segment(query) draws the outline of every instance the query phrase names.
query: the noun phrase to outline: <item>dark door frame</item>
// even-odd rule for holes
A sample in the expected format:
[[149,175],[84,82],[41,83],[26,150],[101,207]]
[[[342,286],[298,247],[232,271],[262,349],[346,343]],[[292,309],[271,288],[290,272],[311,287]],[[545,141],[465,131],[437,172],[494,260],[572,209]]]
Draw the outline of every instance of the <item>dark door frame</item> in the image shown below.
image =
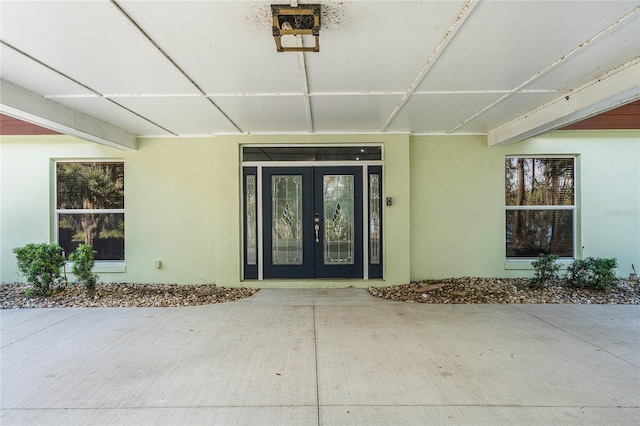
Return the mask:
[[[348,164],[342,165],[334,163],[329,165],[315,164],[292,164],[263,165],[259,164],[243,166],[242,174],[243,182],[243,279],[305,279],[324,278],[347,279],[383,279],[383,235],[382,228],[383,214],[382,165],[368,164]],[[324,266],[323,233],[319,232],[319,241],[315,243],[314,224],[314,205],[322,205],[322,174],[352,174],[356,177],[354,181],[354,190],[359,193],[354,198],[354,212],[359,224],[354,225],[355,248],[353,265],[338,265]],[[267,199],[270,206],[271,194],[271,176],[300,174],[306,189],[303,193],[303,210],[310,214],[303,214],[302,220],[303,238],[303,259],[300,265],[273,265],[271,246],[271,235],[272,209],[266,207]],[[250,208],[247,207],[248,194],[247,179],[249,175],[257,185],[252,186]],[[318,220],[324,226],[324,209],[318,209]],[[251,257],[248,251],[248,237],[252,234]],[[305,238],[305,234],[314,234],[313,238]],[[254,220],[247,221],[249,213]]]

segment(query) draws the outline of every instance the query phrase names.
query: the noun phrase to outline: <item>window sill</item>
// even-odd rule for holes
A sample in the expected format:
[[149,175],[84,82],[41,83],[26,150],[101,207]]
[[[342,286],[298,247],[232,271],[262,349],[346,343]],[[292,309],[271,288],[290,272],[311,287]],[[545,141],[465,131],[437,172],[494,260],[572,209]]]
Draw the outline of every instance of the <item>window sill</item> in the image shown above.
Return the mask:
[[126,264],[123,262],[96,262],[96,263],[93,269],[95,273],[122,273],[126,272]]
[[[520,260],[506,260],[504,264],[504,270],[534,270],[532,263],[535,259],[524,259]],[[560,259],[557,261],[560,265],[560,269],[565,270],[573,261],[573,259]]]
[[[125,262],[102,262],[96,261],[93,270],[94,273],[122,273],[126,272],[126,266]],[[67,272],[70,272],[73,266],[73,262],[66,262]]]

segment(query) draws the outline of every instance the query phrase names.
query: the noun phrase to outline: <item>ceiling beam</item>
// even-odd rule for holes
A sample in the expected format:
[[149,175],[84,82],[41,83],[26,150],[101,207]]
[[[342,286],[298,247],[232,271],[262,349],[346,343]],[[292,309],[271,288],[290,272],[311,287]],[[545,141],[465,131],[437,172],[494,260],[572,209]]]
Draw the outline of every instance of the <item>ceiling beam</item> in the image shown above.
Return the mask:
[[39,95],[0,78],[0,91],[3,95],[0,99],[0,112],[53,130],[121,150],[137,150],[137,140],[136,135],[96,118],[54,102]]
[[487,142],[489,147],[508,145],[544,133],[557,129],[631,102],[640,99],[640,57],[635,59],[570,92],[566,96],[562,96],[489,132]]
[[566,62],[571,58],[590,47],[597,41],[609,35],[637,16],[640,12],[640,5],[617,21],[595,35],[586,41],[581,43],[572,50],[564,55],[554,62],[549,65],[544,69],[538,72],[515,88],[463,121],[446,133],[452,133],[478,117],[515,94],[525,92],[525,88],[562,64]]

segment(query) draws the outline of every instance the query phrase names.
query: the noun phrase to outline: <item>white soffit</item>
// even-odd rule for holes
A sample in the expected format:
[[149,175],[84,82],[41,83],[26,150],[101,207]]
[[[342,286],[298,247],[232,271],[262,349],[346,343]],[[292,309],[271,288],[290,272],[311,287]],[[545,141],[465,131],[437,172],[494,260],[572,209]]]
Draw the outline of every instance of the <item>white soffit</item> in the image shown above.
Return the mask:
[[531,111],[531,105],[543,105],[561,96],[566,95],[569,91],[553,91],[545,90],[543,91],[520,91],[510,95],[503,100],[497,103],[491,108],[477,116],[470,114],[469,121],[461,125],[453,126],[447,130],[447,133],[453,133],[457,132],[486,134],[493,129],[500,126],[505,123],[527,114]]
[[167,93],[174,94],[197,93],[188,81],[175,70],[160,53],[151,47],[148,42],[137,34],[135,28],[107,1],[52,1],[26,2],[2,1],[2,40],[14,46],[55,69],[79,81],[102,94],[150,94]]
[[[534,1],[480,0],[310,1],[323,5],[319,53],[277,53],[272,35],[271,4],[278,1],[138,1],[126,0],[37,2],[2,0],[0,4],[0,78],[32,93],[31,100],[40,99],[46,112],[53,102],[138,136],[286,133],[363,133],[406,132],[417,134],[490,134],[495,143],[507,143],[580,116],[597,113],[620,102],[619,84],[594,85],[598,90],[585,88],[634,60],[640,51],[640,0],[574,0]],[[582,91],[599,95],[581,96],[582,101],[567,110],[548,107],[568,94],[572,100]],[[308,40],[297,39],[293,44],[309,44]],[[531,120],[532,115],[549,121]]]
[[405,106],[398,114],[388,128],[389,131],[405,131],[410,130],[414,133],[431,133],[444,134],[459,123],[460,117],[470,116],[479,110],[503,96],[504,92],[461,92],[457,93],[449,92],[443,93],[431,92],[429,93],[414,93]]
[[63,106],[55,102],[45,99],[38,95],[4,80],[0,80],[0,85],[2,96],[0,104],[0,112],[62,133],[68,134],[119,149],[126,149],[133,150],[137,149],[137,141],[135,135],[103,121]]
[[311,94],[340,92],[353,93],[358,92],[376,94],[383,92],[405,92],[425,63],[433,53],[468,1],[462,0],[453,1],[419,2],[414,1],[378,2],[361,1],[353,2],[343,2],[336,12],[338,16],[329,20],[327,30],[323,19],[320,41],[322,50],[317,54],[307,55],[309,85]]
[[550,89],[558,89],[565,90],[577,87],[587,83],[595,77],[605,73],[610,70],[616,68],[620,65],[631,61],[640,54],[640,14],[636,14],[632,19],[615,29],[615,37],[601,37],[595,40],[589,48],[579,52],[569,61],[565,61],[532,83],[526,88],[531,90]]
[[285,93],[299,90],[296,54],[277,54],[271,28],[272,19],[270,5],[266,2],[240,1],[165,1],[155,2],[133,1],[120,1],[122,8],[177,65],[188,74],[207,95],[230,94],[240,95],[244,94]]
[[115,126],[123,129],[127,129],[136,135],[170,136],[176,134],[144,118],[139,116],[127,109],[123,108],[118,99],[115,100],[97,96],[90,97],[84,96],[71,96],[59,97],[47,98],[60,104],[86,114],[101,117],[101,119]]
[[60,95],[69,96],[95,96],[95,94],[88,89],[44,66],[36,62],[32,59],[5,45],[0,45],[0,72],[3,79],[32,92],[38,93],[44,96]]
[[585,85],[572,91],[564,97],[560,97],[530,113],[522,116],[488,133],[488,146],[495,146],[506,145],[571,124],[599,113],[640,99],[640,57]]
[[238,126],[246,133],[306,133],[310,129],[305,109],[306,98],[300,94],[281,94],[276,96],[217,96],[212,98],[216,104],[230,115],[234,117],[240,117],[237,122]]
[[177,135],[212,135],[216,133],[228,133],[237,132],[236,128],[206,98],[199,96],[193,96],[167,97],[159,96],[157,97],[118,97],[118,103],[132,110],[138,111],[141,115],[157,123],[163,123],[164,128]]
[[311,107],[314,117],[314,129],[320,132],[330,133],[335,132],[353,132],[357,133],[368,132],[372,129],[379,129],[384,123],[389,113],[401,100],[401,95],[380,94],[376,95],[371,94],[363,95],[353,94],[335,96],[329,95],[317,96],[311,96]]

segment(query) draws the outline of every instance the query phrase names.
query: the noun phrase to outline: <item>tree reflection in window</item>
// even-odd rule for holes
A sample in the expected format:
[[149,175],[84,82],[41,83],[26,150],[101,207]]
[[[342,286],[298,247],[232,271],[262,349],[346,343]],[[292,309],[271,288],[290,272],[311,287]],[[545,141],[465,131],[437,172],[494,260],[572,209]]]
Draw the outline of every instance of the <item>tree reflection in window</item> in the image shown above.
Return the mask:
[[68,256],[81,243],[91,246],[96,250],[95,260],[124,260],[124,162],[57,162],[56,167],[56,207],[58,230],[58,244],[62,246]]
[[505,162],[506,246],[506,257],[535,257],[539,254],[555,254],[561,257],[574,257],[575,180],[574,171],[574,158],[540,158],[508,157]]

